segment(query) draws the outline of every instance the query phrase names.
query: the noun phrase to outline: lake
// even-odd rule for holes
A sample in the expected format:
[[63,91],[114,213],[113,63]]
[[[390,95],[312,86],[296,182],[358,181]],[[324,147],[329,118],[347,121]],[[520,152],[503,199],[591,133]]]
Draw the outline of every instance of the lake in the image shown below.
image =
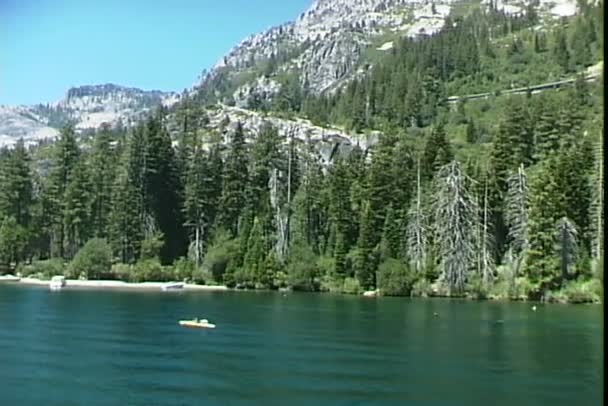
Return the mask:
[[[51,292],[47,288],[0,284],[0,405],[220,405],[243,404],[285,405],[364,405],[373,404],[446,405],[600,405],[603,398],[603,317],[601,305],[539,305],[534,313],[530,303],[479,302],[436,299],[371,298],[299,293],[211,292],[146,292],[71,290]],[[218,327],[214,330],[180,328],[177,320],[195,317],[207,318]]]

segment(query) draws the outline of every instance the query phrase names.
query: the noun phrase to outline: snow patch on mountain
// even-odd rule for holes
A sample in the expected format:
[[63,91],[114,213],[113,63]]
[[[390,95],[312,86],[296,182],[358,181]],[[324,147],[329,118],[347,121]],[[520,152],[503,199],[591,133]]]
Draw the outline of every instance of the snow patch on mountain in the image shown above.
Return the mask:
[[[553,17],[566,17],[575,15],[578,11],[577,0],[539,0],[539,11]],[[508,14],[512,14],[512,15],[525,13],[526,7],[529,3],[529,1],[515,0],[483,0],[481,4],[489,5],[494,4],[497,10],[501,10]]]

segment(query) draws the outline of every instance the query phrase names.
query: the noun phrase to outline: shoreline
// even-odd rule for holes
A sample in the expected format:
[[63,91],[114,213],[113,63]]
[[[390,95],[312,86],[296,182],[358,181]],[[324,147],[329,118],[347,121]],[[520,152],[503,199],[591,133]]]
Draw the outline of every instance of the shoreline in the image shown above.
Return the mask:
[[[152,290],[161,291],[162,287],[170,283],[181,283],[179,282],[147,282],[133,283],[121,281],[105,280],[88,280],[66,279],[66,283],[63,289],[75,287],[78,288],[87,288],[109,290],[143,290],[148,291]],[[227,287],[222,285],[198,285],[185,283],[182,289],[174,289],[177,291],[227,291],[232,290]],[[11,280],[11,282],[33,286],[48,286],[51,280],[44,280],[36,278],[21,278],[18,280]]]
[[[169,284],[182,282],[138,282],[136,283],[112,280],[88,280],[66,279],[66,283],[63,289],[68,289],[75,288],[79,289],[116,291],[149,292],[164,292],[162,287]],[[517,299],[493,295],[486,297],[476,297],[472,296],[452,297],[440,295],[424,295],[415,297],[426,298],[474,301],[507,302],[546,303],[578,305],[584,304],[593,305],[602,304],[601,300],[599,301],[580,301],[558,300],[535,300],[520,298]],[[272,290],[243,289],[230,288],[224,285],[200,285],[185,283],[182,289],[174,289],[168,290],[178,292],[182,291],[233,292],[241,291],[243,292],[270,291]],[[0,284],[20,284],[28,286],[42,286],[49,287],[50,280],[44,280],[36,278],[22,278],[9,275],[0,276]],[[369,299],[384,297],[393,297],[382,295],[378,290],[362,292],[354,295],[362,298]],[[319,291],[308,293],[350,295],[343,293]],[[415,296],[394,296],[397,297],[413,297]]]

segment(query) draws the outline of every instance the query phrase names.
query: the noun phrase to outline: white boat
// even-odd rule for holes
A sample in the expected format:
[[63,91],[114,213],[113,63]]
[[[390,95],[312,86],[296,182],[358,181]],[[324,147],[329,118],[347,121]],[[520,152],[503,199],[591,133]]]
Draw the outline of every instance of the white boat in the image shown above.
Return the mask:
[[64,276],[53,276],[50,282],[49,286],[51,290],[59,290],[63,288],[66,284],[66,281]]
[[172,290],[176,290],[183,289],[185,285],[184,283],[180,282],[174,282],[172,283],[167,283],[161,286],[161,288],[163,291]]
[[212,329],[216,327],[216,325],[211,323],[206,319],[199,320],[197,318],[193,320],[180,320],[179,323],[181,326],[193,328],[208,328]]

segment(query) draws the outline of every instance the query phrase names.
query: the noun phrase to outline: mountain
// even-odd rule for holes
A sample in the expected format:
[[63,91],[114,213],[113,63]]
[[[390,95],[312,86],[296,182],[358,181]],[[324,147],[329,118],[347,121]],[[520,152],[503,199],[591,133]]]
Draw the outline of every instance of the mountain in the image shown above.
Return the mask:
[[[455,9],[462,9],[464,13],[468,6],[478,5],[480,1],[444,0],[433,1],[423,0],[315,0],[310,8],[304,12],[293,22],[286,23],[246,38],[231,50],[208,72],[204,72],[194,89],[206,102],[220,101],[246,108],[253,98],[270,99],[284,87],[296,82],[303,90],[317,94],[336,90],[355,77],[364,73],[384,53],[391,51],[398,40],[405,37],[415,38],[434,34],[441,30],[446,20]],[[524,14],[531,3],[538,13],[549,18],[575,15],[577,8],[575,0],[549,0],[525,1],[483,0],[482,4],[501,10],[508,14]]]
[[[577,11],[576,0],[537,0],[531,1],[479,0],[440,0],[432,2],[427,0],[315,0],[310,7],[293,21],[274,27],[245,39],[222,57],[210,71],[204,72],[188,93],[206,105],[220,103],[241,108],[253,108],[260,103],[272,103],[281,93],[288,99],[294,94],[332,94],[357,78],[364,76],[375,63],[393,50],[401,39],[423,37],[439,32],[448,17],[465,14],[470,8],[478,6],[493,7],[508,14],[525,14],[531,4],[544,19],[542,24],[549,24],[553,18],[574,15]],[[144,90],[109,84],[71,88],[63,99],[55,103],[30,106],[0,106],[0,146],[13,144],[21,137],[28,143],[54,137],[62,125],[69,121],[74,122],[77,130],[95,129],[106,123],[112,126],[129,125],[157,105],[172,106],[182,98],[176,93]]]
[[55,137],[62,126],[69,122],[73,122],[77,131],[83,131],[99,128],[103,123],[112,127],[121,126],[128,126],[135,122],[147,112],[159,105],[171,106],[179,100],[179,95],[175,93],[156,91],[148,91],[111,84],[82,86],[69,89],[63,99],[54,103],[29,106],[0,106],[0,146],[14,144],[19,138],[23,138],[26,143],[31,144],[41,140]]

